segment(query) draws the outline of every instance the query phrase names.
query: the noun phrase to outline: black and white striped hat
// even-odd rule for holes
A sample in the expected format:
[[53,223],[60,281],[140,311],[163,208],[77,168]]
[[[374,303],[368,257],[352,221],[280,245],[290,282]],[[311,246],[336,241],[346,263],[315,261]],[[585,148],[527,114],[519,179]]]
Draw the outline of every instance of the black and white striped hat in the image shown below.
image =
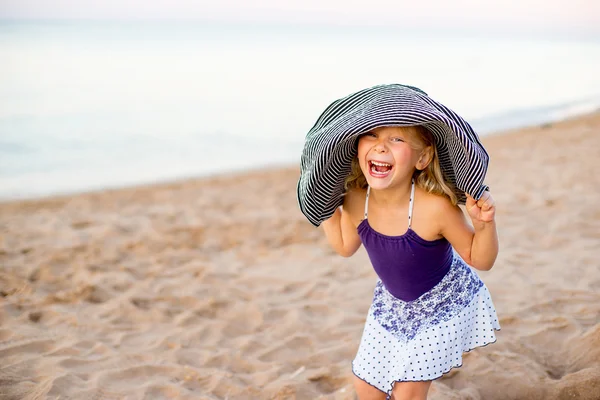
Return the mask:
[[478,200],[487,188],[483,183],[487,170],[489,158],[476,133],[466,121],[450,109],[432,99],[423,91],[410,85],[388,84],[376,86],[362,90],[335,101],[327,107],[307,134],[301,158],[301,173],[297,188],[298,201],[301,211],[313,225],[317,226],[332,215],[336,208],[343,203],[344,183],[351,170],[351,163],[357,152],[357,141],[360,135],[378,127],[422,125],[430,131],[434,136],[441,166],[447,180],[456,187],[456,193],[460,203],[465,203],[465,192]]

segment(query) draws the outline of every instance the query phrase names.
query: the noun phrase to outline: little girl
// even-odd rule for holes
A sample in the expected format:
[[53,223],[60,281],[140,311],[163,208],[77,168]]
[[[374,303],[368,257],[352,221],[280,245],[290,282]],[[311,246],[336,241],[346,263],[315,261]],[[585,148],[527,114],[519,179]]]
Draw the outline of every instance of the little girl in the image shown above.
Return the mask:
[[432,381],[462,364],[462,353],[495,341],[495,331],[500,328],[488,289],[468,265],[483,271],[491,270],[498,252],[494,199],[487,190],[477,202],[467,195],[466,208],[472,222],[471,226],[458,206],[456,192],[450,183],[444,180],[433,135],[425,128],[420,126],[382,126],[360,136],[351,174],[346,180],[346,191],[343,203],[322,225],[330,245],[342,256],[349,257],[363,244],[379,278],[375,289],[358,352],[352,364],[355,377],[355,387],[360,400],[390,399],[426,399]]

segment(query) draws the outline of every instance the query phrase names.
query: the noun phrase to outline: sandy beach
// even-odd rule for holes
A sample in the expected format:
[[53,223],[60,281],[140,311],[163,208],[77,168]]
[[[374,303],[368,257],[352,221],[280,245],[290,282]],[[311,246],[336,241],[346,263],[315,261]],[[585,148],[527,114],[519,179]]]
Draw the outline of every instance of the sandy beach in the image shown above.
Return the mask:
[[[358,346],[376,278],[364,249],[351,258],[342,258],[329,249],[321,229],[311,226],[298,209],[296,198],[297,167],[34,200],[0,203],[0,400],[51,399],[308,399],[353,400],[351,363]],[[600,399],[600,111],[569,120],[485,137],[483,142],[491,157],[487,182],[497,202],[501,252],[492,271],[478,273],[491,292],[502,327],[496,343],[465,354],[463,364],[432,384],[430,400],[505,400]]]

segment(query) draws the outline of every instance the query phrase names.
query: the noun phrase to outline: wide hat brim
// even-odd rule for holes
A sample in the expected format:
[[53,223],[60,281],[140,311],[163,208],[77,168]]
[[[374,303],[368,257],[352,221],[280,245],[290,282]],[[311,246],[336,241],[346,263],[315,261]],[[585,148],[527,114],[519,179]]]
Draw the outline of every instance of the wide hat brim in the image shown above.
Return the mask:
[[357,152],[357,141],[360,135],[378,127],[387,126],[409,126],[420,125],[428,129],[434,136],[441,167],[446,179],[455,187],[459,203],[464,203],[466,199],[465,192],[477,200],[488,188],[484,183],[489,157],[472,127],[455,112],[430,98],[426,93],[415,87],[398,84],[386,84],[365,89],[335,101],[327,107],[307,134],[301,158],[301,169],[297,189],[297,196],[300,209],[309,221],[316,226],[333,215],[335,209],[343,203],[344,183],[351,171],[351,163]]

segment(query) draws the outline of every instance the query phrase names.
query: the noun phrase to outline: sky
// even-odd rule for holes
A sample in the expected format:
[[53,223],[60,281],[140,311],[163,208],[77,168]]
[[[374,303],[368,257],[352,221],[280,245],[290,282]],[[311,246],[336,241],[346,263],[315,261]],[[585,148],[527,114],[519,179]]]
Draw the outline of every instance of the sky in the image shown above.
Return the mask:
[[261,0],[0,0],[0,19],[134,19],[203,20],[231,22],[278,23],[360,26],[418,27],[482,31],[486,30],[576,34],[600,36],[600,0],[379,0]]

